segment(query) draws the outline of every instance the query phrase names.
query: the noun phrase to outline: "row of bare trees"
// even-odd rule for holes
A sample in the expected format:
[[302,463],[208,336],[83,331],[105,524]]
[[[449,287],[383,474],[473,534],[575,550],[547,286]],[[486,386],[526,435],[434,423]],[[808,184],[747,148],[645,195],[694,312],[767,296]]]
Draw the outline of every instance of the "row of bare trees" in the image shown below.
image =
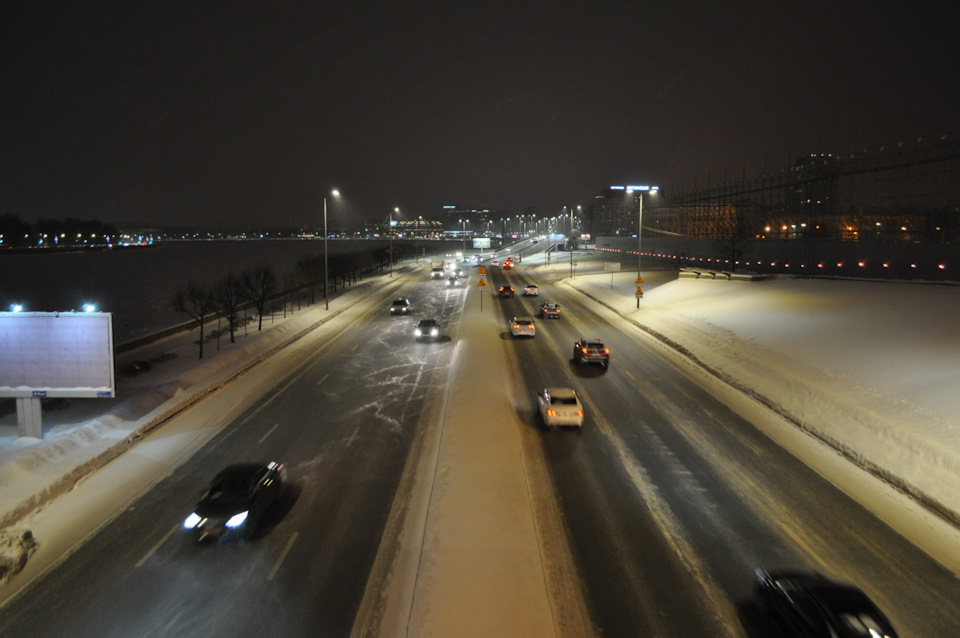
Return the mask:
[[231,343],[235,343],[235,331],[238,324],[238,318],[243,308],[249,306],[255,309],[258,315],[258,330],[262,329],[264,311],[268,302],[276,294],[277,278],[270,266],[262,265],[250,270],[244,271],[238,275],[231,271],[213,285],[194,280],[178,290],[174,295],[172,302],[174,311],[185,313],[199,325],[199,358],[203,359],[204,330],[205,320],[212,316],[218,316],[227,323]]
[[[258,330],[262,330],[264,316],[272,299],[294,293],[299,301],[303,289],[309,290],[309,304],[315,303],[318,287],[322,292],[323,298],[359,281],[363,276],[380,272],[389,267],[391,256],[389,250],[385,248],[332,255],[327,261],[322,255],[301,257],[296,263],[294,272],[287,274],[281,282],[270,266],[262,265],[238,274],[231,272],[212,284],[194,280],[177,290],[172,299],[172,306],[175,311],[188,315],[199,328],[199,359],[203,358],[206,320],[218,317],[227,323],[231,343],[235,343],[235,331],[240,323],[240,316],[246,308],[254,308],[258,317]],[[392,260],[398,261],[414,254],[414,246],[394,246]],[[325,272],[325,261],[329,262],[329,278]],[[331,291],[325,290],[324,281],[330,283]]]

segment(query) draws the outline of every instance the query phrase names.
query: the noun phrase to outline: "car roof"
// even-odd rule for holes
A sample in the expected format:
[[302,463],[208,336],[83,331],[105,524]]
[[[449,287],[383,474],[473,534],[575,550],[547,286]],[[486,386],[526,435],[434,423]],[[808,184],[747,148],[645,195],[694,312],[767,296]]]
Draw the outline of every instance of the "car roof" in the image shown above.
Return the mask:
[[576,391],[570,388],[562,387],[549,387],[545,388],[545,392],[555,397],[577,397]]
[[420,320],[418,323],[421,324],[437,324],[437,320],[432,318],[425,318]]
[[524,316],[513,317],[513,322],[525,322],[532,323],[533,321],[532,317]]
[[603,340],[598,338],[585,338],[581,337],[579,340],[582,342],[589,344],[598,344],[602,345],[603,344]]

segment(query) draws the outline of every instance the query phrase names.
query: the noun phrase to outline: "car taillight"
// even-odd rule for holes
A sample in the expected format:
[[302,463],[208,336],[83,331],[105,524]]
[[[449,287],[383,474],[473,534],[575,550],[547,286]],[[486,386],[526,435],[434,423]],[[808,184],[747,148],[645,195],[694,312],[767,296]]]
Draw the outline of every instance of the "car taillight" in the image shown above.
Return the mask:
[[553,417],[557,416],[557,412],[556,411],[552,409],[548,409],[547,412],[547,416]]
[[609,355],[609,349],[607,348],[604,349],[604,354]]
[[587,354],[588,350],[586,347],[583,347],[582,349],[582,353]]
[[577,412],[577,416],[579,417],[583,417],[584,414],[582,410],[578,410]]

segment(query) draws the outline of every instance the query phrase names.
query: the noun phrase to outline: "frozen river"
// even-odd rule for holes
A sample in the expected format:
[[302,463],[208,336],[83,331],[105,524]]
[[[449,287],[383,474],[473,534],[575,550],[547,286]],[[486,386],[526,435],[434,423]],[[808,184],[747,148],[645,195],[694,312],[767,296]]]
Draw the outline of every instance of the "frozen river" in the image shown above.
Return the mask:
[[[130,248],[108,251],[65,252],[59,253],[42,251],[24,254],[0,254],[0,309],[5,310],[13,303],[20,303],[27,311],[69,311],[79,309],[86,303],[94,303],[98,310],[114,313],[115,344],[120,344],[190,319],[172,309],[172,297],[178,289],[192,280],[214,284],[230,271],[237,273],[265,264],[272,266],[279,280],[294,272],[297,261],[304,256],[322,256],[324,247],[320,240],[266,240],[262,241],[215,241],[171,242],[148,248]],[[333,241],[329,242],[330,255],[383,248],[385,241]]]

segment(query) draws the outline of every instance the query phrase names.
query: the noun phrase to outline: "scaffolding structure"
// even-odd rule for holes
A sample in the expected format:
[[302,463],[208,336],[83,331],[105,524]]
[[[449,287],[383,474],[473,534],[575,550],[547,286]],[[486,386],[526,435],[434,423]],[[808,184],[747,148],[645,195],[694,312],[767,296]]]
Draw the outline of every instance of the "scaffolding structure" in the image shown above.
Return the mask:
[[[931,140],[923,139],[843,156],[827,154],[803,155],[783,171],[704,187],[643,197],[643,235],[728,241],[749,240],[803,240],[818,239],[857,242],[957,243],[960,239],[960,136],[944,136]],[[588,210],[589,232],[596,236],[636,236],[639,193],[604,191]]]

